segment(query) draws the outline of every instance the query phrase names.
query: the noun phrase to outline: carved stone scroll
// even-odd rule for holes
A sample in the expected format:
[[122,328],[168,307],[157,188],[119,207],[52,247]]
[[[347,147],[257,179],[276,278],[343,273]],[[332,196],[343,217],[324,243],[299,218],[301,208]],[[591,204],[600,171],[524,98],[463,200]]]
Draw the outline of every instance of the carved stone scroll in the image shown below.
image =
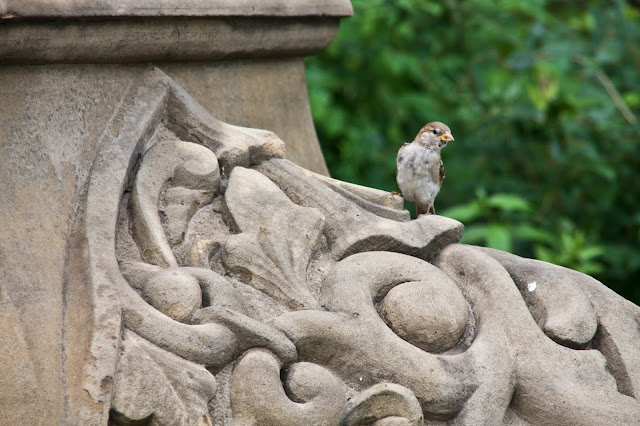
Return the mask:
[[[464,227],[458,222],[434,215],[411,220],[392,194],[340,182],[310,172],[284,159],[283,144],[273,133],[227,125],[210,116],[173,81],[157,70],[148,69],[134,84],[114,120],[123,120],[97,159],[89,184],[85,216],[90,227],[85,228],[90,268],[120,309],[108,312],[118,329],[116,341],[107,347],[99,333],[94,338],[95,374],[85,386],[109,404],[110,423],[253,425],[302,425],[541,424],[639,424],[640,416],[638,397],[640,354],[639,309],[582,274],[500,252],[457,244]],[[96,387],[93,381],[101,371],[111,371],[111,386]],[[154,93],[153,102],[138,103],[135,96],[141,91]]]

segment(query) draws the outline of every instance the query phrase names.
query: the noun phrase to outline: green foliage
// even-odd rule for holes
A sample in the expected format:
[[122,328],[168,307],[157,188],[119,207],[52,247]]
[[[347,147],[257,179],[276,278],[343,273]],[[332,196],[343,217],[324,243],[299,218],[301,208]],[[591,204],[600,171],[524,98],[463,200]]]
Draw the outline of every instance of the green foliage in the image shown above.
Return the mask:
[[475,199],[465,204],[455,206],[438,213],[467,224],[462,242],[472,244],[477,244],[502,250],[512,252],[515,246],[532,242],[547,243],[553,239],[551,235],[532,226],[525,221],[531,211],[530,203],[523,198],[513,194],[499,193],[488,196],[484,189],[477,189]]
[[402,142],[412,140],[420,127],[428,121],[441,120],[450,126],[456,139],[442,153],[448,175],[436,203],[436,210],[466,223],[465,240],[556,263],[593,275],[629,299],[640,302],[640,196],[640,11],[621,0],[586,2],[492,0],[365,0],[353,0],[355,16],[343,22],[337,39],[324,53],[308,60],[308,79],[313,116],[330,170],[335,178],[395,191],[395,156]]
[[560,232],[555,234],[528,223],[532,210],[530,203],[522,197],[512,194],[499,193],[488,196],[485,190],[479,188],[476,192],[476,198],[470,202],[452,207],[439,213],[445,216],[455,219],[467,224],[461,242],[489,247],[510,252],[516,252],[529,255],[532,251],[535,258],[571,268],[587,274],[598,274],[604,271],[602,260],[605,253],[604,248],[589,241],[584,232],[578,231],[573,223],[565,219],[559,222]]
[[554,263],[574,269],[587,274],[594,275],[604,272],[604,267],[600,260],[606,252],[602,246],[589,244],[584,233],[576,229],[574,224],[565,220],[560,223],[561,231],[558,238],[552,240],[552,247],[546,247],[538,244],[535,248],[535,257],[541,260]]

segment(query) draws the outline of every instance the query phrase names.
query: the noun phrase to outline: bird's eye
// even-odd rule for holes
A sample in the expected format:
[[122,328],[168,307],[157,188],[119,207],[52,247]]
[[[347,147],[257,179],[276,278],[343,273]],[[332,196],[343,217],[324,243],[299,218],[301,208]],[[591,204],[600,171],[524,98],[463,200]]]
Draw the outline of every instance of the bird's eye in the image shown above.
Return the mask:
[[435,129],[431,131],[433,132],[432,133],[435,135],[439,132]]

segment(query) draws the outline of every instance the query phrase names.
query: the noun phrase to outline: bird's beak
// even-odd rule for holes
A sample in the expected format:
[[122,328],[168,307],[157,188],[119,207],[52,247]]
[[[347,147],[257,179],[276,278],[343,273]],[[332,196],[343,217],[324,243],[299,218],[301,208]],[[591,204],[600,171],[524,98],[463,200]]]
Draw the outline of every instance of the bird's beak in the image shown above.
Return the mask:
[[454,140],[453,136],[449,133],[445,133],[445,134],[439,136],[439,139],[443,141],[449,142],[450,141],[454,141]]

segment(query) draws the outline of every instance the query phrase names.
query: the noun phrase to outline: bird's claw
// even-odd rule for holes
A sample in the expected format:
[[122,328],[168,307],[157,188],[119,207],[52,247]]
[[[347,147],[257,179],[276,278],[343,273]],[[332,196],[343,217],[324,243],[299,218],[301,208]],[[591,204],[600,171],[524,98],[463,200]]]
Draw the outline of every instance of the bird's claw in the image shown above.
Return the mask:
[[435,215],[435,211],[426,211],[428,212],[418,214],[417,217],[418,218],[423,217],[421,216],[426,216]]

